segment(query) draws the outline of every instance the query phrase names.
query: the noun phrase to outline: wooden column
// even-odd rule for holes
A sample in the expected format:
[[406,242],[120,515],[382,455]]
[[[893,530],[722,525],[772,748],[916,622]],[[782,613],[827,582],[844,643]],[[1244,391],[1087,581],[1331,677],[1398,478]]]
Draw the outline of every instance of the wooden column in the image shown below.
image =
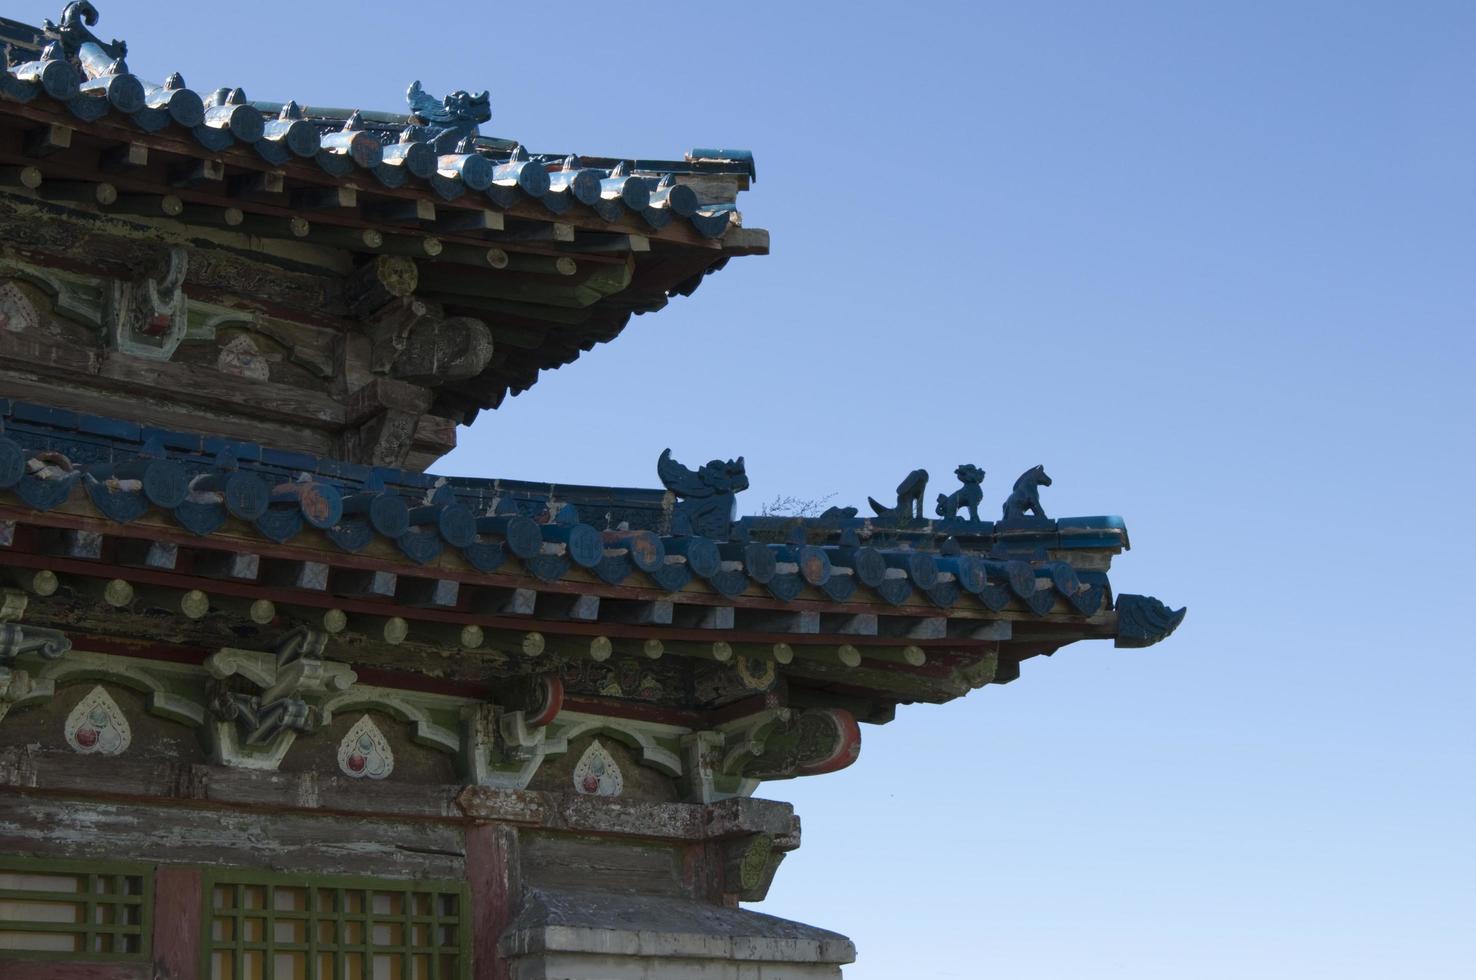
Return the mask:
[[518,844],[517,829],[505,824],[469,824],[466,830],[466,872],[471,894],[473,977],[477,980],[509,980],[509,968],[497,951],[498,940],[513,918],[519,899]]
[[154,883],[153,955],[156,980],[190,980],[198,976],[200,963],[201,918],[203,905],[202,874],[199,869],[162,867],[156,871]]

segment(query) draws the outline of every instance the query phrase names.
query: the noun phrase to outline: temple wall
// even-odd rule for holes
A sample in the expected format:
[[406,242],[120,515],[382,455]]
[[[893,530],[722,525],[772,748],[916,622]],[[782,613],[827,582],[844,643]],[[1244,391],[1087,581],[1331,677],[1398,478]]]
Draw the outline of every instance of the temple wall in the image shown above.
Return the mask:
[[[328,756],[308,743],[292,771],[254,771],[210,764],[183,727],[148,718],[121,687],[108,689],[133,719],[130,738],[150,737],[158,754],[109,757],[78,751],[75,717],[97,694],[73,684],[39,707],[12,712],[0,725],[0,901],[32,922],[39,907],[56,931],[22,938],[38,947],[27,955],[0,925],[0,976],[132,980],[297,978],[319,956],[321,975],[373,978],[451,977],[480,980],[667,978],[836,978],[855,952],[842,936],[738,908],[738,890],[766,887],[778,859],[767,860],[772,845],[797,846],[797,824],[787,804],[735,799],[709,805],[641,800],[639,788],[619,803],[552,791],[506,791],[435,782],[366,785],[325,774]],[[48,893],[33,901],[23,890],[44,879]],[[761,887],[750,880],[753,853],[761,858]]]

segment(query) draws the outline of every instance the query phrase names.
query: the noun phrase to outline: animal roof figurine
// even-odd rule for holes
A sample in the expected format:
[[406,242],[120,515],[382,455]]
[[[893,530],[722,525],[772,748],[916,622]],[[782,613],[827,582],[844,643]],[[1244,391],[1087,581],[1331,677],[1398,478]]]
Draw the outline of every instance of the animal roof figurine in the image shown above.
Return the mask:
[[887,518],[894,518],[899,521],[924,520],[923,499],[930,474],[924,469],[916,469],[908,474],[897,488],[897,502],[895,507],[889,508],[868,497],[868,501],[878,517]]
[[977,508],[982,501],[982,483],[986,475],[983,469],[973,464],[961,464],[954,472],[963,485],[951,494],[939,494],[935,510],[938,516],[946,520],[956,519],[960,508],[966,508],[969,512],[969,519],[976,522],[979,520]]
[[694,471],[673,460],[669,448],[664,450],[658,460],[658,475],[665,488],[683,499],[678,502],[672,512],[671,531],[678,535],[696,535],[713,538],[726,538],[733,520],[737,493],[749,487],[743,456],[727,461],[713,460]]
[[1003,505],[1003,520],[1020,520],[1033,513],[1035,517],[1045,519],[1046,515],[1039,499],[1038,490],[1039,486],[1050,486],[1052,482],[1041,464],[1028,470],[1015,481],[1012,492]]

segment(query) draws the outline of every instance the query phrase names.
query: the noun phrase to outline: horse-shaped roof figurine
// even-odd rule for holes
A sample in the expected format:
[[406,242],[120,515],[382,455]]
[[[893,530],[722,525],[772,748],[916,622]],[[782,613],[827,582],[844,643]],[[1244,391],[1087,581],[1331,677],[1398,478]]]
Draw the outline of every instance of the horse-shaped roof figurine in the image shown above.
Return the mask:
[[1049,486],[1053,483],[1041,464],[1029,469],[1015,481],[1012,492],[1003,505],[1003,519],[1007,521],[1023,519],[1031,513],[1042,520],[1046,515],[1039,498],[1038,490],[1039,486]]

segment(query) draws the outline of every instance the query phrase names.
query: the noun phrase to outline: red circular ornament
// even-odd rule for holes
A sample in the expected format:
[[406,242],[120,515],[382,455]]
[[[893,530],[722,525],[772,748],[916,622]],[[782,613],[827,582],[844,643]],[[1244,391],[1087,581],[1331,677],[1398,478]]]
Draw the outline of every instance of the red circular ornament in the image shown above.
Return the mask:
[[352,771],[357,772],[363,771],[367,761],[365,756],[356,753],[350,756],[347,761],[347,765]]
[[97,743],[99,735],[95,729],[91,728],[79,728],[75,735],[76,742],[83,747],[88,748],[92,747]]
[[599,779],[593,775],[586,775],[583,779],[583,788],[588,793],[595,793],[599,788]]

